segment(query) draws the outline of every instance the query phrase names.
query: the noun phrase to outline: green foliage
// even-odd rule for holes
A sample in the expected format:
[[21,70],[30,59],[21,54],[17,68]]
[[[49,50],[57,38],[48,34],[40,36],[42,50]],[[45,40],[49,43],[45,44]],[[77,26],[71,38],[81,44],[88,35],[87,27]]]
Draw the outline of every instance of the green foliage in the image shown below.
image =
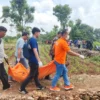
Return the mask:
[[77,39],[91,40],[92,40],[93,42],[94,38],[93,34],[94,35],[93,27],[90,26],[86,24],[83,24],[79,18],[77,21],[76,19],[76,23],[72,26],[72,29],[70,35],[72,40]]
[[43,45],[39,45],[39,47],[40,57],[44,65],[45,65],[51,61],[51,59],[49,55],[50,46],[49,45],[41,44]]
[[100,46],[100,42],[94,41],[93,44],[94,49],[96,46]]
[[92,56],[94,57],[90,58],[91,60],[96,62],[100,63],[100,56]]
[[55,12],[53,14],[58,18],[58,22],[59,20],[62,28],[62,29],[66,29],[65,28],[70,17],[70,15],[72,11],[70,7],[68,6],[70,5],[57,5],[57,6],[53,8],[53,12]]
[[17,39],[16,37],[9,36],[5,36],[4,38],[4,42],[7,43],[15,43]]
[[[90,73],[94,74],[92,73],[96,74],[100,74],[100,56],[96,56],[89,58],[84,59],[84,60],[77,57],[69,56],[67,57],[69,62],[70,62],[70,64],[68,68],[69,70],[69,74],[81,74],[83,73],[92,74]],[[39,51],[41,60],[43,63],[45,65],[51,61],[51,57],[49,55],[50,45],[43,44],[39,44]],[[14,49],[15,43],[11,42],[13,43],[6,43],[5,46],[7,48],[9,48],[5,50],[7,55],[10,57],[14,54],[15,47]]]
[[8,19],[10,16],[10,12],[9,14],[10,10],[10,7],[6,6],[4,6],[3,8],[2,6],[3,12],[3,16],[2,14],[3,20],[2,19],[3,24],[5,22],[6,24]]
[[[82,23],[83,22],[79,19],[76,20],[76,22],[71,21],[73,20],[68,20],[70,19],[70,15],[72,11],[72,9],[68,6],[70,5],[58,5],[53,8],[53,14],[57,17],[59,22],[60,22],[61,26],[61,30],[66,28],[66,26],[70,26],[72,29],[70,35],[70,36],[72,40],[79,39],[87,40],[98,41],[100,42],[100,29],[98,28],[99,29],[94,29],[94,28],[86,24]],[[22,32],[22,31],[26,31],[30,33],[31,29],[31,27],[29,27],[25,24],[33,22],[34,18],[33,14],[35,10],[35,8],[34,7],[30,7],[27,3],[27,0],[11,0],[10,2],[10,6],[5,6],[1,9],[3,9],[3,13],[1,19],[2,17],[2,22],[5,23],[9,22],[10,26],[12,30],[13,26],[16,26],[17,30],[17,31]],[[43,33],[44,33],[46,34],[41,34],[39,40],[39,42],[45,42],[47,40],[53,40],[53,39],[56,35],[56,34],[60,29],[55,25],[53,29],[49,32],[46,32],[42,27],[41,29]],[[10,22],[8,21],[11,21],[11,24]],[[94,45],[95,47],[95,44]]]
[[16,26],[17,30],[21,32],[25,30],[26,27],[24,26],[28,23],[31,23],[33,20],[34,19],[33,14],[35,9],[33,8],[35,7],[31,7],[28,5],[26,0],[11,0],[10,2],[11,6],[9,7],[10,6],[5,6],[3,7],[3,11],[2,20],[3,18],[2,22],[9,22],[9,20]]
[[17,34],[17,39],[19,39],[22,35],[21,34]]
[[68,56],[68,60],[70,61],[69,69],[69,73],[74,74],[80,74],[85,73],[90,74],[88,73],[93,73],[97,74],[100,73],[100,56],[90,57],[92,58],[87,58],[83,60],[77,57]]
[[[83,24],[80,19],[77,19],[75,23],[71,20],[68,22],[68,27],[69,25],[72,29],[70,35],[70,36],[72,40],[79,39],[86,40],[95,41],[95,40],[99,41],[98,38],[96,38],[95,34],[96,34],[96,30],[94,33],[94,31],[93,27],[90,26],[86,24]],[[41,31],[47,34],[41,34],[40,38],[38,39],[43,42],[47,40],[53,40],[53,39],[56,35],[56,34],[60,29],[57,28],[59,27],[53,26],[55,27],[51,30],[53,31],[47,32],[46,33],[44,29],[40,29],[43,30]]]
[[74,25],[74,23],[71,19],[68,23],[69,28],[70,27],[73,27]]
[[[87,73],[87,74],[91,73],[100,74],[100,56],[96,56],[89,58],[84,59],[84,60],[77,57],[69,56],[67,57],[69,62],[70,62],[70,64],[68,68],[69,70],[69,74],[78,74]],[[44,65],[51,61],[51,57],[49,55],[50,45],[43,44],[39,44],[40,56],[42,61]]]
[[51,31],[50,32],[46,32],[44,30],[42,29],[43,30],[41,31],[46,33],[45,34],[41,34],[38,40],[39,41],[43,42],[48,41],[46,40],[52,41],[53,39],[56,35],[58,31],[59,31],[58,26],[55,25]]
[[94,35],[96,42],[98,40],[100,43],[100,27],[99,29],[95,29],[94,31]]

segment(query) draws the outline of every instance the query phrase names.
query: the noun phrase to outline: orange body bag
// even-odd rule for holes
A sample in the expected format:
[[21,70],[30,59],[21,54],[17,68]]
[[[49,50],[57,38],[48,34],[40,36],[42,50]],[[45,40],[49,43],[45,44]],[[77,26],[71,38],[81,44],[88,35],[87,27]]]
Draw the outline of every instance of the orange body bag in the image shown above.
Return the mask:
[[[9,67],[8,73],[14,80],[18,82],[22,82],[27,78],[29,73],[29,69],[26,69],[22,64],[18,63],[17,65],[13,67]],[[39,68],[39,77],[37,78],[41,79],[48,75],[53,74],[56,70],[56,64],[55,66],[54,61],[51,61],[51,62],[44,66],[40,67]],[[34,67],[34,66],[33,65],[33,67]]]

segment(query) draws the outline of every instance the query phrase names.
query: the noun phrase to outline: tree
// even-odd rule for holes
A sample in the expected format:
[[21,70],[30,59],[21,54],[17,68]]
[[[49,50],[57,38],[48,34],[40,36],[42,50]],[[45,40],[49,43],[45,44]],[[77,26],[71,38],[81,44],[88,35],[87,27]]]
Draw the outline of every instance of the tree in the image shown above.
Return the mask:
[[55,35],[57,34],[58,30],[58,26],[56,25],[54,25],[53,29],[52,29]]
[[79,19],[76,20],[76,25],[79,26],[81,25],[82,21]]
[[94,34],[95,40],[100,42],[100,28],[94,30]]
[[68,6],[70,5],[57,5],[57,6],[53,8],[53,12],[55,13],[53,13],[58,19],[59,22],[60,20],[61,28],[61,29],[65,29],[68,21],[70,17],[71,11],[72,11],[70,7]]
[[56,35],[58,31],[59,31],[58,26],[54,25],[53,29],[49,32],[44,31],[43,27],[42,29],[41,27],[42,32],[46,33],[45,34],[41,34],[38,40],[42,42],[48,41],[52,41],[53,39]]
[[68,26],[72,28],[74,25],[74,23],[71,19],[68,23]]
[[17,37],[18,40],[21,36],[22,36],[19,32],[16,37]]
[[86,24],[82,24],[82,21],[79,19],[75,21],[77,22],[73,25],[72,30],[70,34],[71,35],[71,39],[76,40],[74,39],[79,39],[90,40],[94,40],[94,35],[93,37],[94,34],[93,29],[94,28]]
[[10,6],[5,6],[1,9],[3,9],[2,22],[5,23],[3,22],[7,22],[11,21],[16,27],[18,32],[19,31],[21,31],[19,32],[24,31],[26,26],[25,26],[27,23],[31,23],[34,19],[34,18],[33,14],[35,10],[34,7],[31,7],[28,5],[26,0],[11,0],[10,2],[11,6],[9,7]]

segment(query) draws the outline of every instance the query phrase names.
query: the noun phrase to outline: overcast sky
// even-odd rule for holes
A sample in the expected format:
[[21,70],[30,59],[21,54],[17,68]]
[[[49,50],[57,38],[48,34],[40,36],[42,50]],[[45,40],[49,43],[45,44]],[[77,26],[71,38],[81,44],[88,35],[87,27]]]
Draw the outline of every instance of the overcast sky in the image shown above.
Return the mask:
[[[71,19],[75,21],[75,20],[79,18],[80,20],[81,18],[82,22],[94,27],[95,28],[100,28],[100,0],[27,0],[29,5],[35,7],[35,11],[34,16],[35,17],[34,22],[30,24],[31,27],[35,27],[34,26],[45,29],[46,31],[50,31],[53,27],[54,25],[58,25],[59,27],[59,22],[58,22],[56,17],[51,13],[53,13],[52,9],[58,4],[63,4],[61,5],[68,4],[72,9]],[[2,14],[2,6],[6,6],[10,5],[9,1],[11,0],[0,0],[0,17]],[[12,29],[13,31],[13,35],[10,31],[11,29],[8,24],[4,24],[0,23],[0,25],[6,26],[8,30],[9,30],[7,34],[12,36],[17,34],[14,30],[16,29]]]

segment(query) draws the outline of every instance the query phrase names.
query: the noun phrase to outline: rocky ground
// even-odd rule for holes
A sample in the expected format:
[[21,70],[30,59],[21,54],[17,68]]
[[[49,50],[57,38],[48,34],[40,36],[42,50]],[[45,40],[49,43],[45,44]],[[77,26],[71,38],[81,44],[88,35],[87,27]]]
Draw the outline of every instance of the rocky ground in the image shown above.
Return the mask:
[[66,91],[63,89],[63,82],[62,78],[59,80],[58,85],[61,89],[61,91],[59,92],[51,92],[49,89],[51,82],[46,80],[41,80],[41,82],[45,87],[46,85],[46,89],[41,91],[40,90],[36,90],[34,83],[32,81],[27,87],[27,89],[29,93],[27,95],[23,95],[18,92],[18,91],[20,84],[20,83],[15,82],[10,84],[12,85],[11,89],[10,89],[6,91],[2,91],[2,84],[0,84],[0,100],[100,100],[100,75],[89,75],[83,74],[81,75],[74,75],[70,76],[70,79],[72,83],[75,87],[74,90]]

